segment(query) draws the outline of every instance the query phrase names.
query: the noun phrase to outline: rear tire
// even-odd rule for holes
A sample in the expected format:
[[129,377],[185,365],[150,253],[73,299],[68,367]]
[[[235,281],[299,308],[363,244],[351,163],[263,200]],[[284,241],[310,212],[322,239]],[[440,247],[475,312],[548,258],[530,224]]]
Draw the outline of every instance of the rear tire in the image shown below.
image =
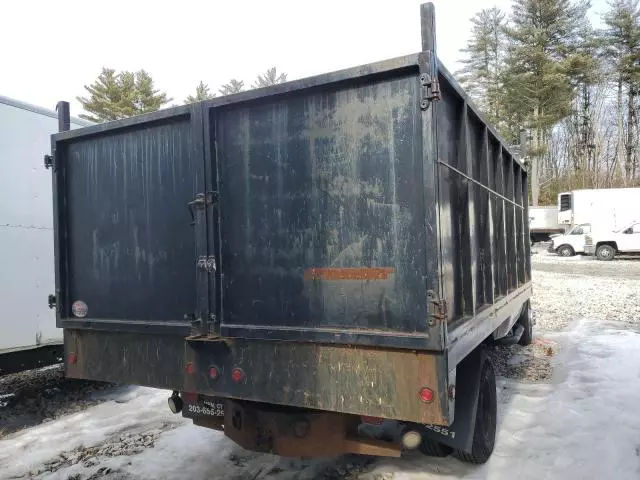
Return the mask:
[[606,261],[610,261],[614,258],[616,253],[616,249],[609,245],[602,245],[597,248],[596,255],[598,260]]
[[438,457],[445,457],[449,455],[453,452],[453,448],[449,446],[428,438],[424,438],[421,443],[419,447],[420,452],[427,456]]
[[560,245],[562,246],[558,247],[556,251],[559,256],[566,257],[570,257],[575,255],[575,252],[573,248],[569,245]]
[[456,449],[453,454],[457,458],[468,463],[479,464],[486,463],[494,450],[497,420],[497,398],[495,372],[492,363],[488,357],[486,357],[482,366],[480,382],[477,401],[477,408],[471,452],[464,452]]
[[524,309],[518,321],[519,324],[524,328],[524,332],[522,334],[518,343],[522,346],[527,346],[531,344],[533,340],[533,321],[531,308],[529,300],[527,301],[524,307]]

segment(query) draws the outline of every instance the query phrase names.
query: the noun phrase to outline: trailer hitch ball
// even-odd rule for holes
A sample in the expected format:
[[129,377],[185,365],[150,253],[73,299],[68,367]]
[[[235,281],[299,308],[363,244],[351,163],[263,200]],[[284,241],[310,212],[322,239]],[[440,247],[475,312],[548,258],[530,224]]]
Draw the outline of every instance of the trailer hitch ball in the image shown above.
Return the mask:
[[422,435],[418,432],[414,430],[408,430],[403,433],[401,440],[402,444],[406,449],[411,450],[418,448],[422,441]]
[[183,401],[179,395],[179,393],[174,391],[170,398],[169,396],[168,403],[169,407],[172,413],[177,414],[181,412],[183,407]]

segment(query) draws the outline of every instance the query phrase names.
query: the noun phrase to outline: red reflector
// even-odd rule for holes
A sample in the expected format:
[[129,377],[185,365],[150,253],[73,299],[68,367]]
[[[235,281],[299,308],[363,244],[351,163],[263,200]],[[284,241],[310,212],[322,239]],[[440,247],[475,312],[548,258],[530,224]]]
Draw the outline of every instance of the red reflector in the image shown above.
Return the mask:
[[421,400],[425,403],[429,403],[433,401],[434,395],[433,391],[426,387],[421,388],[418,393]]
[[384,418],[379,417],[367,416],[362,415],[361,418],[362,423],[364,423],[374,425],[379,425],[383,423],[384,419]]
[[195,370],[195,368],[192,362],[188,362],[186,365],[185,370],[186,368],[186,373],[190,375],[194,374]]
[[75,353],[72,353],[68,354],[68,364],[72,364],[73,365],[77,364],[77,356]]
[[215,366],[211,366],[209,369],[209,376],[212,380],[216,380],[219,378],[220,374],[219,369]]
[[242,382],[245,378],[245,374],[243,370],[241,368],[235,367],[232,371],[231,377],[234,382],[238,383]]

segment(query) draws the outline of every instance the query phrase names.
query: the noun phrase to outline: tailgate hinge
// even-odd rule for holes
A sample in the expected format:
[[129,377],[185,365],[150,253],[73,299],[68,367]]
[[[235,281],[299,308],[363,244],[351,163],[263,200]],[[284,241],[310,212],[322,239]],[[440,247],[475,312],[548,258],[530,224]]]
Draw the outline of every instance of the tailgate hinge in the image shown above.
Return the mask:
[[51,168],[53,172],[54,171],[56,170],[55,157],[56,156],[47,154],[45,155],[44,156],[44,166],[47,170]]
[[427,110],[431,102],[434,101],[441,100],[439,83],[437,77],[433,77],[427,73],[422,73],[420,76],[420,80],[422,87],[421,103],[420,104],[422,110]]
[[57,300],[55,295],[51,294],[49,294],[48,297],[48,305],[50,309],[56,308],[57,306]]
[[433,326],[437,324],[446,322],[447,318],[447,307],[445,299],[439,299],[433,291],[429,290],[427,293],[428,301],[428,318],[429,326]]

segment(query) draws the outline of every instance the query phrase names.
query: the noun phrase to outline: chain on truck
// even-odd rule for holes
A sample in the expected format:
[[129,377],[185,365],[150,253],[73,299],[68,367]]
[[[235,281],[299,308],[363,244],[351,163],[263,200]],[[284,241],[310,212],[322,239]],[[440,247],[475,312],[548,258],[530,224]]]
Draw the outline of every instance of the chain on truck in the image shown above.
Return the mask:
[[[348,452],[395,457],[410,448],[437,455],[453,453],[469,462],[486,462],[494,448],[497,412],[495,372],[486,350],[494,342],[529,344],[532,340],[531,287],[527,193],[527,172],[436,56],[433,4],[421,5],[422,51],[411,55],[54,135],[47,165],[52,167],[54,192],[56,291],[50,300],[64,333],[68,377],[144,385],[173,391],[168,406],[200,426],[216,429],[247,449],[287,456],[324,456]],[[391,424],[394,434],[378,434]]]

